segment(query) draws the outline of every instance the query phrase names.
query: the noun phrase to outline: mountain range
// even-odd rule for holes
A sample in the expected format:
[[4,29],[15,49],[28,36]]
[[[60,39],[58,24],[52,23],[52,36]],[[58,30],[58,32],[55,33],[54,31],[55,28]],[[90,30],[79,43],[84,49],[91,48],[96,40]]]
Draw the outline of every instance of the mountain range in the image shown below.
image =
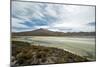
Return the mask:
[[95,36],[95,32],[65,32],[67,33],[63,32],[51,31],[51,30],[40,28],[41,29],[32,30],[32,31],[18,32],[12,32],[12,36]]

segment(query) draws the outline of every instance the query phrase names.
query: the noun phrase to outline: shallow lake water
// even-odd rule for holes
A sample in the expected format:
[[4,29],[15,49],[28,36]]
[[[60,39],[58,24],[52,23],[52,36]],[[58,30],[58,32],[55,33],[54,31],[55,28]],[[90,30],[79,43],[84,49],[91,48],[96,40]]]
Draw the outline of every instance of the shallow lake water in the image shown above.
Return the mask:
[[11,39],[14,40],[21,41],[30,42],[32,46],[33,45],[38,45],[50,47],[54,47],[58,48],[63,49],[70,52],[81,56],[86,57],[91,60],[95,60],[95,37],[60,37],[46,36],[18,36],[14,38]]

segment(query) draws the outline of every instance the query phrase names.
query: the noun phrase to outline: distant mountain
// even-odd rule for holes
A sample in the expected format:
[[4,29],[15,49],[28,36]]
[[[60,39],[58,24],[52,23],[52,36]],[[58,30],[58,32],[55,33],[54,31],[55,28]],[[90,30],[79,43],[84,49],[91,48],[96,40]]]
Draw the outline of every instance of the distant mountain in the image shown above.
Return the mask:
[[47,29],[40,28],[40,29],[30,31],[22,32],[12,32],[12,35],[15,36],[95,36],[95,32],[66,32],[68,33],[61,32],[57,32],[51,31]]

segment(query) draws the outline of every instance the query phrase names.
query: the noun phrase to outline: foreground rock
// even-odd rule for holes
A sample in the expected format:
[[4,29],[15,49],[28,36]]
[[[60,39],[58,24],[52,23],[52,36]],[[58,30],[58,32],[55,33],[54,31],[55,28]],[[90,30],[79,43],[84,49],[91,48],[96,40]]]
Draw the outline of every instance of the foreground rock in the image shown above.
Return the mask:
[[84,62],[88,61],[86,58],[79,56],[63,50],[61,49],[50,47],[37,46],[31,45],[29,43],[17,41],[12,41],[12,50],[11,65],[14,66],[23,66],[32,65],[47,64],[52,64],[65,63],[80,62]]

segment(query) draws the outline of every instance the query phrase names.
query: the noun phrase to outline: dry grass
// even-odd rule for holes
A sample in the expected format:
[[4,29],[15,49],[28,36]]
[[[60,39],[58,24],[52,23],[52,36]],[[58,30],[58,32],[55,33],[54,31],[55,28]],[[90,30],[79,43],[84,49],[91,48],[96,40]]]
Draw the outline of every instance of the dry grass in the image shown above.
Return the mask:
[[16,41],[12,41],[12,55],[13,59],[11,59],[12,61],[12,65],[15,66],[17,65],[18,66],[34,65],[39,64],[52,64],[56,63],[56,64],[60,63],[64,63],[79,62],[83,62],[88,61],[86,58],[82,57],[79,56],[63,50],[61,49],[56,48],[52,47],[37,46],[31,45],[30,44],[26,42]]

